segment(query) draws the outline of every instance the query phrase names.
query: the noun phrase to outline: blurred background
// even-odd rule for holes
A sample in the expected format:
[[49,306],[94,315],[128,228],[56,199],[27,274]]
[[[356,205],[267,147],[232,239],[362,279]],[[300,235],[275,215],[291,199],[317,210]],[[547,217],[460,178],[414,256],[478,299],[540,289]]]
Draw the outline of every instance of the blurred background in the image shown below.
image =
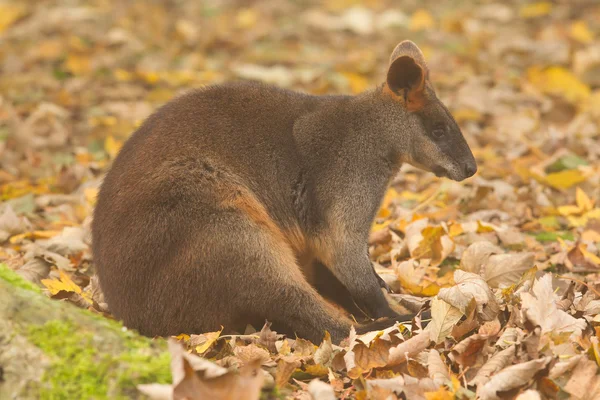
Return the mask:
[[[410,38],[423,50],[438,94],[453,112],[480,164],[477,177],[462,183],[449,182],[405,166],[384,204],[376,224],[383,228],[388,218],[409,215],[426,199],[428,204],[418,209],[434,221],[453,221],[478,212],[478,218],[498,219],[514,227],[554,241],[558,237],[576,242],[579,233],[598,228],[598,220],[587,214],[594,206],[559,213],[556,207],[576,204],[576,187],[590,199],[600,197],[599,171],[600,71],[600,3],[596,1],[444,1],[418,0],[238,1],[0,0],[0,260],[35,282],[66,269],[83,288],[87,285],[90,257],[88,228],[98,184],[124,141],[148,114],[183,90],[231,80],[253,79],[315,94],[360,92],[383,82],[390,53],[398,42]],[[481,214],[482,210],[497,210],[496,217]],[[50,248],[46,240],[63,236]]]

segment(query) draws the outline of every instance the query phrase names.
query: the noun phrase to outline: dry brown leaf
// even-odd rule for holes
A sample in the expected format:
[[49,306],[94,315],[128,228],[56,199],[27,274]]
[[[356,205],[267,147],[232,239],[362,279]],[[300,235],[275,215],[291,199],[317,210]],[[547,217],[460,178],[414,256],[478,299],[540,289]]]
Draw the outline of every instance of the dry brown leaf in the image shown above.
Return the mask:
[[29,229],[31,226],[27,219],[23,217],[18,217],[11,206],[8,203],[3,209],[0,215],[0,243],[1,243],[7,240],[12,236],[24,232]]
[[313,358],[316,364],[320,364],[325,366],[329,365],[333,357],[333,348],[329,332],[326,332],[325,337],[317,350],[316,350]]
[[431,312],[432,320],[425,329],[430,332],[430,338],[437,343],[441,343],[450,333],[464,314],[457,308],[440,299],[436,295],[431,302]]
[[428,347],[431,342],[430,336],[430,332],[424,329],[422,332],[398,345],[389,349],[389,356],[387,364],[389,366],[397,365],[407,361],[409,358],[413,357]]
[[301,363],[298,357],[293,355],[289,355],[280,358],[277,365],[275,376],[275,383],[277,387],[282,387],[286,385],[295,370],[300,367]]
[[538,392],[530,389],[518,395],[515,399],[516,400],[541,400],[542,398]]
[[428,361],[427,365],[429,377],[433,380],[436,385],[441,386],[451,381],[450,374],[446,365],[437,350],[433,349],[428,352]]
[[41,280],[47,278],[50,272],[50,264],[44,260],[39,258],[33,258],[28,261],[16,271],[20,276],[29,281],[39,284],[41,284]]
[[495,288],[506,287],[515,284],[520,280],[524,273],[534,266],[534,253],[520,253],[518,254],[503,254],[493,255],[488,259],[481,272],[482,275],[490,287]]
[[592,400],[600,397],[600,379],[598,375],[598,366],[595,362],[583,357],[582,357],[575,368],[571,377],[564,387],[565,391],[572,395],[573,398],[579,400]]
[[557,300],[552,287],[552,275],[548,273],[541,278],[535,281],[532,290],[533,294],[526,292],[520,294],[521,297],[522,307],[526,314],[528,319],[542,328],[542,334],[549,332],[558,333],[571,332],[575,335],[580,335],[582,331],[586,326],[585,320],[575,318],[563,311],[558,309],[556,304]]
[[545,368],[551,360],[551,356],[537,359],[507,367],[494,375],[486,384],[479,388],[477,394],[483,400],[497,400],[502,398],[502,393],[524,386],[540,371]]
[[260,347],[253,343],[243,346],[236,346],[233,350],[236,357],[244,364],[248,364],[255,361],[258,361],[260,365],[270,366],[274,366],[276,365],[271,359],[269,352],[263,348]]
[[486,344],[488,337],[480,334],[476,334],[468,337],[456,344],[453,348],[450,357],[463,367],[468,367],[473,366],[479,357],[481,357],[480,352]]
[[308,386],[308,390],[314,400],[335,400],[336,398],[333,387],[330,385],[318,379],[313,379]]
[[470,302],[474,298],[477,304],[478,315],[484,320],[488,321],[494,319],[499,311],[499,306],[493,293],[481,276],[460,270],[454,271],[454,278],[456,285],[452,287],[440,289],[438,297],[443,300],[459,309],[461,312],[465,313]]
[[488,382],[490,378],[490,376],[504,368],[511,363],[515,356],[516,350],[516,345],[511,345],[505,349],[496,353],[478,370],[476,375],[469,381],[469,385],[477,386],[481,386]]
[[369,371],[374,368],[386,366],[388,362],[389,353],[392,346],[391,342],[377,338],[368,346],[361,341],[356,339],[350,344],[350,348],[343,357],[346,364],[347,372],[348,376],[353,379],[357,378],[362,374]]
[[277,353],[276,343],[280,335],[270,329],[272,323],[266,321],[259,334],[259,341],[258,339],[259,344],[263,346],[273,353]]
[[198,335],[190,335],[190,345],[195,347],[196,352],[201,355],[206,352],[215,344],[219,337],[223,329],[222,327],[220,331],[210,332]]
[[485,241],[477,241],[469,246],[463,253],[460,264],[461,269],[475,274],[479,274],[483,267],[487,262],[491,255],[505,253],[502,249],[492,243]]

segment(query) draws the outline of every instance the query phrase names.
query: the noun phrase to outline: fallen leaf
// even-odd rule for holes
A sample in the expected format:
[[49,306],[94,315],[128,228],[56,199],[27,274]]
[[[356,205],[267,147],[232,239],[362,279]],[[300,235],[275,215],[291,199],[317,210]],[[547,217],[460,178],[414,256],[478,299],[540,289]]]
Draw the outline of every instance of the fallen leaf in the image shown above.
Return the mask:
[[387,361],[387,366],[394,366],[405,362],[409,359],[427,348],[431,342],[430,336],[430,332],[424,329],[422,332],[401,343],[395,347],[389,348],[389,357]]
[[529,320],[541,327],[542,333],[551,332],[555,334],[566,332],[571,332],[578,337],[586,326],[585,320],[575,318],[564,311],[558,309],[556,303],[556,299],[552,285],[552,275],[548,273],[538,279],[534,282],[532,290],[533,294],[528,292],[520,293],[522,306]]
[[440,299],[436,296],[431,301],[431,312],[432,320],[425,329],[430,332],[430,338],[437,343],[441,343],[447,337],[458,322],[462,318],[463,314],[459,309]]
[[490,256],[480,273],[491,288],[498,288],[511,286],[519,281],[525,272],[533,267],[535,257],[533,253],[520,253],[516,254],[498,254]]
[[477,303],[478,316],[487,321],[494,319],[499,311],[499,306],[493,293],[481,276],[460,270],[456,270],[454,273],[455,286],[448,288],[441,288],[438,294],[439,298],[459,309],[463,313],[465,313],[470,302],[474,298]]
[[492,243],[485,241],[477,241],[469,246],[463,253],[460,264],[461,269],[472,273],[479,274],[484,265],[486,264],[491,255],[505,253],[502,249]]
[[506,367],[492,377],[489,381],[478,390],[478,395],[483,400],[495,400],[503,398],[502,393],[524,386],[530,380],[541,370],[545,368],[551,360],[550,356]]

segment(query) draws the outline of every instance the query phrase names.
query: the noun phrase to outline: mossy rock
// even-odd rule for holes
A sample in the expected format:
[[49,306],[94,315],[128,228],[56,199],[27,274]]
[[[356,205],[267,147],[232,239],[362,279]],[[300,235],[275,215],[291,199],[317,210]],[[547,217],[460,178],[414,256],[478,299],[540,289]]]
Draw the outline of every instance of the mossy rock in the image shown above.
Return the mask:
[[43,295],[38,287],[26,281],[4,265],[0,264],[0,377],[0,398],[39,399],[121,399],[142,398],[135,385],[146,383],[167,383],[171,382],[170,369],[170,359],[164,339],[152,340],[126,329],[120,324],[76,307],[69,303],[52,300]]

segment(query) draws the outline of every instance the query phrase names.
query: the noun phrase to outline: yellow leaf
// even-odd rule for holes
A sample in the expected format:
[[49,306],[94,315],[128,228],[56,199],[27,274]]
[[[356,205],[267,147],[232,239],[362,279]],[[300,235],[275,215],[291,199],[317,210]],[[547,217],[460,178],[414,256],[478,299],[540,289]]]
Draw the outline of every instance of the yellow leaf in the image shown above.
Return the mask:
[[60,291],[64,291],[79,294],[87,303],[92,304],[92,301],[89,293],[83,292],[79,286],[73,282],[68,274],[61,270],[59,270],[59,279],[42,279],[41,283],[48,288],[51,294],[54,295],[58,294]]
[[90,60],[88,56],[72,53],[67,56],[67,59],[65,65],[66,69],[70,71],[73,75],[83,75],[88,74],[91,70],[91,64]]
[[464,233],[464,229],[461,224],[455,223],[453,223],[453,224],[449,226],[448,235],[451,237],[455,237],[460,235]]
[[398,194],[396,190],[392,188],[389,188],[384,197],[381,204],[381,208],[387,208],[391,203],[394,199],[398,197]]
[[413,31],[418,31],[430,29],[434,26],[435,22],[431,14],[423,9],[419,9],[412,15],[409,26],[409,29]]
[[239,11],[236,16],[236,24],[239,28],[246,29],[252,28],[256,25],[258,18],[258,14],[254,9],[246,8]]
[[123,69],[118,68],[114,71],[114,75],[117,80],[120,81],[131,81],[133,77],[132,73]]
[[584,257],[592,262],[597,265],[600,266],[600,257],[597,256],[586,249],[586,246],[579,244],[579,248]]
[[201,335],[197,335],[200,337],[204,337],[204,341],[199,345],[196,346],[195,349],[198,354],[202,354],[206,352],[218,339],[223,329],[223,327],[220,328],[222,329],[218,331],[205,333]]
[[53,295],[57,294],[59,291],[63,290],[69,292],[82,293],[82,289],[72,281],[68,274],[61,270],[59,270],[59,280],[51,279],[42,279],[41,283],[45,285]]
[[453,115],[456,121],[460,122],[471,121],[479,121],[483,119],[483,115],[478,111],[473,109],[459,109],[455,111],[454,110]]
[[175,338],[180,341],[188,342],[190,340],[190,336],[186,334],[180,334],[175,337]]
[[586,212],[592,210],[593,206],[593,202],[591,200],[583,190],[579,187],[577,187],[576,192],[576,202],[582,212]]
[[364,91],[370,86],[368,80],[361,75],[356,73],[350,72],[342,72],[342,75],[349,81],[350,88],[353,93],[360,93]]
[[111,158],[115,158],[120,150],[123,144],[122,142],[117,140],[112,136],[108,136],[105,141],[104,148],[105,146],[105,150]]
[[4,31],[23,16],[26,14],[26,7],[22,4],[1,3],[0,6],[0,33]]
[[546,15],[550,13],[552,9],[552,4],[549,2],[536,2],[538,3],[526,4],[520,8],[519,13],[522,18],[533,18]]
[[372,227],[371,228],[371,232],[376,232],[382,229],[383,229],[389,225],[390,225],[391,221],[389,220],[388,220],[381,223],[373,223]]
[[561,215],[566,216],[575,215],[580,213],[581,211],[580,207],[573,205],[565,205],[567,206],[562,206],[558,207],[558,211]]
[[443,227],[439,226],[428,226],[423,229],[421,233],[423,237],[418,247],[412,252],[412,257],[417,259],[424,258],[434,258],[437,249],[434,247],[441,247],[441,244],[439,243],[440,239],[445,233]]
[[452,400],[456,397],[454,397],[454,393],[448,390],[445,386],[441,386],[436,392],[425,392],[424,394],[426,399],[429,400]]
[[495,231],[493,227],[489,224],[485,222],[482,222],[478,220],[477,223],[477,228],[476,232],[479,233],[486,233],[493,232]]
[[590,219],[600,219],[600,208],[596,208],[586,213],[586,217],[587,217]]
[[153,71],[138,71],[137,74],[140,77],[148,83],[153,84],[159,81],[160,77],[158,73]]
[[581,171],[576,169],[571,169],[549,174],[545,177],[544,181],[548,185],[558,189],[565,189],[573,186],[585,181],[586,178]]
[[572,23],[570,27],[570,35],[573,39],[578,41],[582,43],[591,43],[594,39],[592,31],[590,30],[585,21],[580,20]]
[[320,364],[310,365],[310,364],[305,366],[304,371],[308,374],[312,376],[316,376],[318,377],[323,376],[327,376],[329,371],[328,368]]
[[586,215],[580,216],[574,216],[572,215],[567,217],[567,218],[571,227],[582,227],[587,225],[588,219]]
[[85,189],[84,190],[84,194],[86,202],[91,205],[95,204],[96,199],[98,194],[98,188],[90,187]]
[[544,93],[562,96],[567,100],[574,103],[589,99],[591,95],[591,91],[589,87],[583,83],[572,73],[564,68],[555,66],[550,68],[533,67],[529,68],[527,74],[529,82],[539,90]]

